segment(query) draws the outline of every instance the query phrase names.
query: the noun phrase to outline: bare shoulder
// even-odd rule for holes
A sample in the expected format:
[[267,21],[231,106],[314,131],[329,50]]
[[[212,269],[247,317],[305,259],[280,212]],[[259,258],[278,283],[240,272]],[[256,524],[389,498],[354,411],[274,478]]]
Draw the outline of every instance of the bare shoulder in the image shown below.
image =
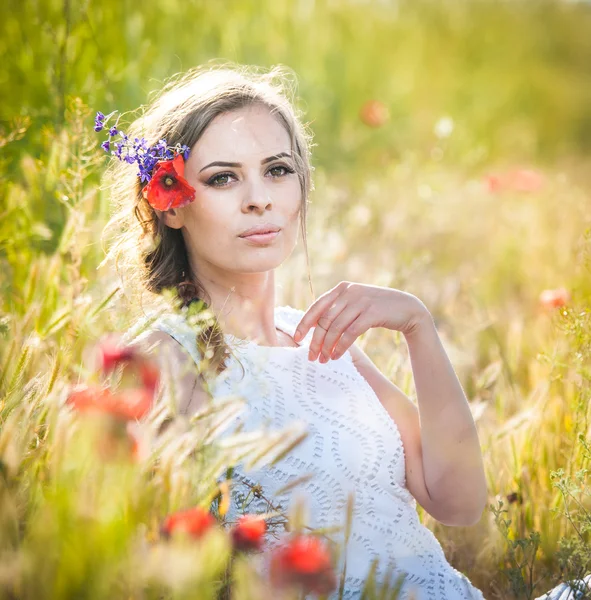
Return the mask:
[[434,507],[425,484],[422,451],[419,413],[418,409],[411,399],[381,372],[365,352],[354,343],[349,349],[352,357],[353,363],[360,374],[364,377],[375,393],[377,397],[397,426],[404,446],[406,475],[406,485],[411,494],[424,509],[436,518],[436,507]]
[[[161,373],[159,385],[159,391],[174,393],[175,397],[175,403],[179,412],[188,416],[192,415],[209,401],[210,397],[205,388],[202,375],[198,371],[197,366],[188,352],[176,339],[169,334],[158,329],[154,329],[144,334],[130,345],[156,361]],[[174,382],[174,386],[167,386],[167,380]]]

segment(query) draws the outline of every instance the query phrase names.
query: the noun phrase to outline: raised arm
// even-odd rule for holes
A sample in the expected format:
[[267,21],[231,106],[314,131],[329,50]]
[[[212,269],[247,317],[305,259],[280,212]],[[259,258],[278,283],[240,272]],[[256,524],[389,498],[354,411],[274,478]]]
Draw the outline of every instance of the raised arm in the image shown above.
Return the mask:
[[[398,427],[404,448],[407,487],[416,500],[431,516],[447,526],[469,526],[479,522],[487,500],[487,488],[476,429],[467,403],[456,389],[455,376],[436,334],[431,333],[425,341],[409,341],[415,379],[418,377],[419,408],[393,383],[386,377],[357,345],[353,344],[350,349],[355,367],[367,381],[384,407]],[[448,388],[441,383],[447,379]]]

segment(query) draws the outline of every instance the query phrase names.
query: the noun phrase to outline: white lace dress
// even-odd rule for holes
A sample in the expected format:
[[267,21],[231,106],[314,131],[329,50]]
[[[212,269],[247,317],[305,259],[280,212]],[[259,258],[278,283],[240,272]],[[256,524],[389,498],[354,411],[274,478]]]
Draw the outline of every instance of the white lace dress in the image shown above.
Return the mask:
[[[295,347],[267,347],[226,334],[226,340],[245,369],[232,357],[228,368],[209,385],[214,398],[237,393],[247,401],[248,410],[239,416],[246,432],[270,423],[277,430],[297,421],[306,423],[309,436],[275,465],[244,473],[239,466],[234,474],[235,480],[261,485],[265,495],[286,508],[295,492],[305,497],[309,511],[309,526],[314,527],[343,526],[348,492],[355,493],[354,517],[348,545],[344,599],[359,598],[372,560],[378,557],[378,578],[382,579],[389,564],[395,566],[391,582],[402,573],[406,575],[399,600],[410,600],[412,590],[417,600],[483,600],[484,596],[464,575],[449,564],[435,535],[419,521],[415,501],[405,485],[405,454],[398,428],[367,382],[355,368],[349,351],[339,359],[325,364],[308,361],[308,348],[314,329]],[[165,331],[185,347],[195,361],[199,361],[194,332],[180,315],[171,314],[160,318],[150,327]],[[275,308],[275,325],[291,337],[305,312],[288,306]],[[289,482],[306,474],[313,474],[313,478],[282,495],[273,494]],[[251,504],[248,512],[266,512],[266,502],[261,499]],[[548,598],[559,598],[565,588],[558,586]],[[239,500],[246,489],[236,485],[234,499]],[[329,534],[338,543],[343,543],[345,534]],[[234,501],[227,518],[237,518]],[[266,574],[267,562],[260,564],[261,573]],[[268,538],[268,544],[279,543],[273,538]],[[336,591],[329,600],[338,598]]]

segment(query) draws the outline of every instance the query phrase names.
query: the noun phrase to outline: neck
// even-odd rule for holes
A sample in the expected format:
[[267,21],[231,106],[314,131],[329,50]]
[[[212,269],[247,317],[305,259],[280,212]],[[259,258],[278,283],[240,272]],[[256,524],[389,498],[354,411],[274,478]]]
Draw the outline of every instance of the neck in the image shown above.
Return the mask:
[[199,274],[199,281],[205,290],[210,301],[210,307],[217,319],[224,333],[232,335],[240,339],[254,340],[258,344],[273,346],[279,345],[278,333],[275,327],[275,286],[274,271],[259,273],[223,273],[216,269],[215,273],[205,267],[201,266],[196,270]]

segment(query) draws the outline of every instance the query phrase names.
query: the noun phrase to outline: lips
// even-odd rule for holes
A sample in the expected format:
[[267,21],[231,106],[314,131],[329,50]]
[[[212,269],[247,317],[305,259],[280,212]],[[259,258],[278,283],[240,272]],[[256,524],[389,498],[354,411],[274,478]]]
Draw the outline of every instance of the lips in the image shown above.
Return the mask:
[[262,224],[264,225],[259,225],[244,231],[238,237],[245,237],[253,235],[260,235],[268,233],[272,233],[280,231],[281,228],[275,225],[271,224]]

